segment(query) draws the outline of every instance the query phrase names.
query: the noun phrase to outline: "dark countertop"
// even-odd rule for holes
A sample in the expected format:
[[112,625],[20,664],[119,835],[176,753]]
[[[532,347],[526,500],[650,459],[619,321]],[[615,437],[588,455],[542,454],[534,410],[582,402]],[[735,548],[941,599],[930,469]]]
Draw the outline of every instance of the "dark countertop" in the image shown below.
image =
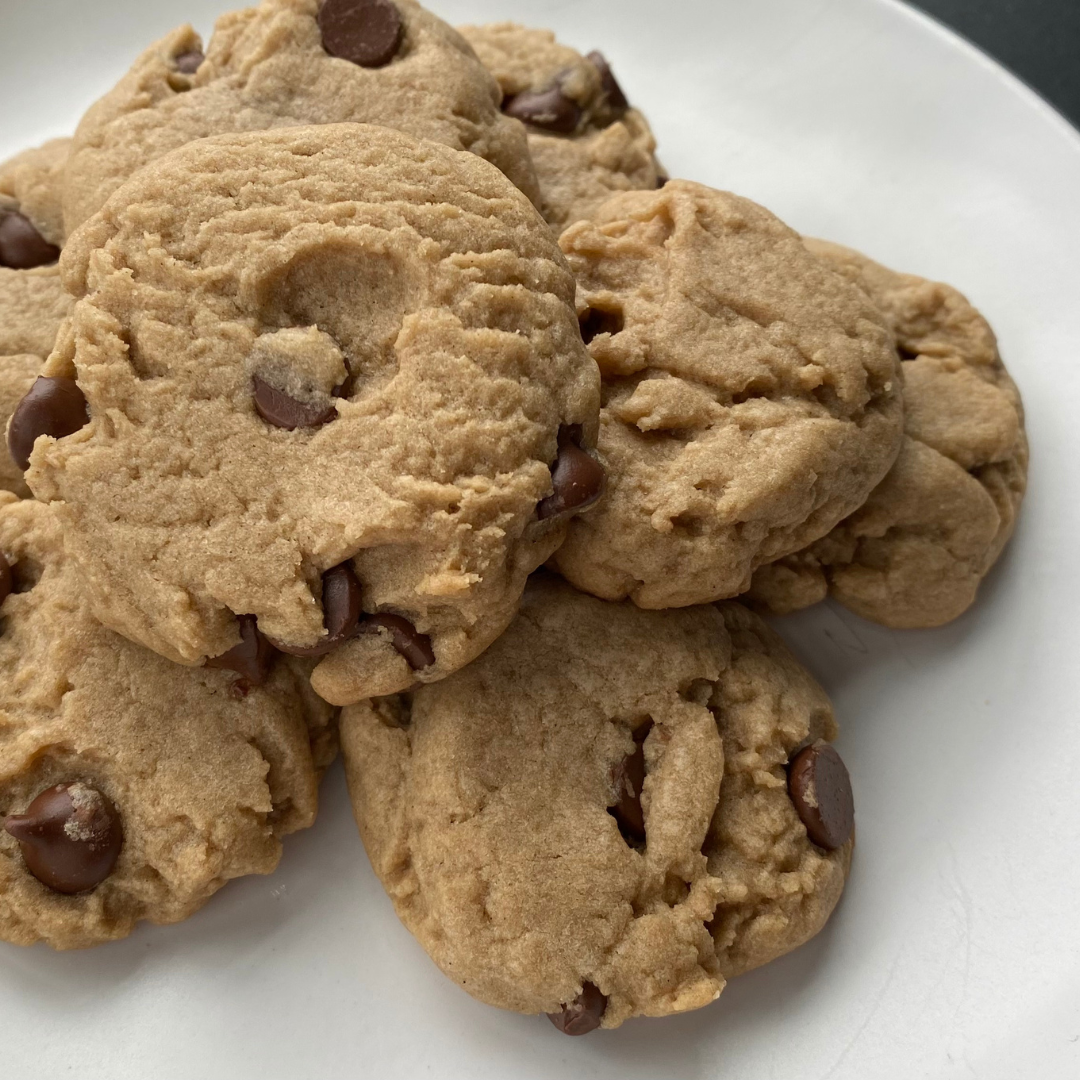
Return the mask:
[[1080,0],[908,0],[914,5],[960,33],[1009,68],[1038,92],[1076,125],[1080,127]]

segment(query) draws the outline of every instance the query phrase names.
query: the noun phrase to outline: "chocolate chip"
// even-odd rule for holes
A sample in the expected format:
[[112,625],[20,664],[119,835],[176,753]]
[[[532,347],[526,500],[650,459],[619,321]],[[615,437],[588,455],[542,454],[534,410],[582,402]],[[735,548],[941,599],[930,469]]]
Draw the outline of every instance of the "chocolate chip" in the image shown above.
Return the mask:
[[548,1014],[549,1020],[563,1033],[570,1036],[585,1035],[599,1028],[607,1005],[608,999],[593,983],[585,982],[579,995],[559,1012]]
[[243,697],[252,688],[263,685],[269,675],[275,651],[268,639],[258,630],[256,617],[245,615],[238,618],[241,642],[225,653],[206,661],[206,667],[233,671],[240,676],[235,685]]
[[190,75],[195,73],[201,66],[205,59],[205,55],[200,50],[194,49],[178,55],[174,58],[174,63],[176,68],[180,73]]
[[362,597],[361,586],[350,564],[344,563],[325,572],[322,579],[322,603],[327,634],[317,645],[309,647],[299,647],[273,641],[273,645],[282,652],[301,657],[318,657],[324,655],[353,637],[357,633],[362,612]]
[[74,379],[63,377],[38,377],[28,392],[14,410],[8,430],[8,446],[11,457],[20,470],[25,472],[29,466],[30,456],[37,438],[44,435],[59,439],[78,431],[88,423],[89,416],[85,397]]
[[60,254],[60,249],[46,241],[34,225],[21,213],[11,210],[0,210],[0,266],[20,270],[30,269],[56,263]]
[[622,311],[611,311],[589,307],[579,319],[579,324],[583,340],[587,344],[591,343],[596,337],[602,334],[608,334],[613,336],[623,331],[625,323]]
[[629,842],[645,842],[646,834],[641,796],[646,773],[644,751],[644,743],[652,727],[651,720],[634,733],[635,749],[612,769],[612,779],[617,801],[608,811],[614,817],[624,838]]
[[276,427],[291,431],[300,428],[312,428],[319,427],[337,418],[338,414],[333,404],[322,406],[305,403],[291,397],[262,380],[258,375],[253,378],[254,388],[253,394],[256,411],[268,423]]
[[656,185],[657,190],[663,189],[670,181],[670,177],[663,173],[659,173],[657,178]]
[[123,844],[123,830],[118,811],[111,801],[94,787],[80,781],[49,788],[36,797],[24,813],[7,816],[3,828],[19,842],[25,863],[31,874],[50,889],[65,894],[85,892],[101,884],[112,872]]
[[0,552],[0,606],[4,602],[14,589],[14,580],[11,567],[4,555]]
[[606,476],[603,467],[577,444],[578,435],[568,434],[571,429],[564,429],[560,432],[558,457],[552,468],[553,493],[538,504],[538,515],[541,521],[564,515],[579,512],[596,502],[603,493]]
[[324,48],[327,53],[366,68],[378,68],[390,63],[398,52],[404,35],[404,20],[396,5],[389,0],[325,0],[317,17]]
[[830,744],[818,742],[801,750],[791,761],[788,770],[788,787],[790,796],[812,842],[827,850],[835,850],[843,846],[851,836],[854,828],[854,804],[849,774],[840,756]]
[[577,129],[582,113],[578,104],[564,95],[558,82],[543,91],[525,91],[507,98],[502,105],[503,112],[525,123],[544,130],[562,134],[571,134]]
[[601,86],[611,108],[620,111],[624,111],[629,108],[629,102],[616,79],[605,57],[598,51],[594,51],[588,54],[587,58],[599,72],[601,80]]
[[430,637],[419,633],[410,621],[400,616],[387,613],[379,613],[367,618],[362,627],[363,631],[374,631],[381,627],[390,632],[393,646],[408,662],[414,670],[421,670],[435,664],[435,659]]

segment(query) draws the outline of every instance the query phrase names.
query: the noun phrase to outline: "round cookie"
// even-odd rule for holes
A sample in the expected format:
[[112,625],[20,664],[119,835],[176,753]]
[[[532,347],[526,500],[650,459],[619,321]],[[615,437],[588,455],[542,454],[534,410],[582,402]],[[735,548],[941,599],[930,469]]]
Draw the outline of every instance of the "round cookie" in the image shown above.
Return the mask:
[[554,564],[575,586],[606,599],[632,598],[642,608],[679,607],[744,593],[755,567],[807,546],[862,504],[894,463],[903,436],[900,363],[884,318],[861,290],[806,251],[799,236],[764,209],[745,199],[685,181],[673,181],[661,190],[612,196],[592,221],[572,225],[559,241],[578,280],[578,305],[583,333],[603,379],[599,453],[608,470],[610,492],[595,512],[573,523]]
[[[76,132],[64,193],[64,218],[68,234],[97,211],[117,187],[148,162],[193,140],[220,134],[286,126],[356,122],[386,126],[480,155],[497,166],[532,199],[539,195],[522,125],[498,112],[499,89],[455,30],[411,0],[265,0],[258,6],[222,16],[206,49],[191,27],[181,27],[148,49],[119,84],[87,112]],[[386,46],[381,54],[368,52],[365,45]]]
[[661,1016],[701,1007],[716,999],[727,979],[765,963],[809,940],[825,924],[843,889],[853,846],[853,812],[846,770],[828,744],[837,731],[827,696],[760,619],[735,603],[656,613],[583,596],[555,578],[539,575],[529,584],[518,619],[482,657],[449,679],[407,695],[354,705],[342,711],[342,746],[354,809],[367,851],[402,920],[445,973],[481,1001],[517,1012],[547,1014],[569,1034],[618,1025],[633,1015]]
[[[5,429],[12,412],[29,389],[41,365],[53,347],[60,325],[71,309],[72,301],[63,288],[56,263],[62,226],[60,210],[60,176],[70,140],[59,139],[23,153],[0,166],[0,430]],[[0,449],[0,488],[25,497],[30,494],[22,475],[5,450]]]
[[586,57],[557,41],[553,33],[507,22],[459,28],[487,69],[494,75],[504,93],[503,110],[527,124],[529,147],[539,180],[544,217],[557,232],[576,221],[589,218],[610,195],[621,190],[656,189],[663,181],[663,173],[655,157],[656,141],[644,115],[628,103],[605,58],[597,51]]
[[904,358],[905,439],[894,467],[864,505],[816,544],[755,572],[749,598],[779,615],[809,606],[829,594],[861,616],[893,628],[935,627],[959,617],[974,601],[979,586],[1012,535],[1026,488],[1028,453],[1021,397],[1001,361],[993,331],[976,309],[952,287],[886,269],[852,250],[819,241],[806,241],[810,250],[862,288],[887,318]]
[[128,935],[140,918],[167,924],[188,917],[231,877],[273,871],[281,853],[281,836],[309,826],[315,818],[317,771],[308,736],[316,742],[320,767],[327,765],[332,709],[314,698],[299,661],[280,659],[260,686],[237,686],[233,673],[179,667],[111,633],[96,622],[82,596],[75,567],[64,557],[58,516],[46,505],[0,493],[0,550],[13,592],[0,594],[0,938],[23,946],[40,940],[61,949],[85,947]]
[[187,146],[144,169],[68,242],[61,265],[67,286],[77,296],[72,335],[50,358],[45,376],[76,379],[89,404],[90,423],[66,439],[38,438],[27,479],[39,499],[56,502],[99,618],[113,629],[179,662],[198,663],[236,644],[238,615],[256,615],[261,631],[285,651],[326,655],[314,674],[314,688],[335,705],[441,678],[478,655],[511,622],[527,577],[561,543],[568,514],[601,494],[602,472],[586,450],[595,441],[600,379],[581,342],[573,305],[574,281],[550,231],[522,193],[481,158],[378,127],[331,125],[223,137]]

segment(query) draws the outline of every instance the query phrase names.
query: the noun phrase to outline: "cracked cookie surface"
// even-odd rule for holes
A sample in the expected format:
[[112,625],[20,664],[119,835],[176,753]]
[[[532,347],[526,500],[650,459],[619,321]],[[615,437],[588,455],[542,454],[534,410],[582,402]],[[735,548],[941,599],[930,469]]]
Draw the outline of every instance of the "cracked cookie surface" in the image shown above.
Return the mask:
[[[260,5],[222,16],[203,56],[203,43],[190,27],[181,27],[146,51],[120,83],[88,111],[77,130],[65,182],[64,215],[68,234],[98,210],[114,190],[145,164],[198,138],[284,126],[360,122],[389,127],[480,155],[497,166],[532,199],[537,197],[536,181],[522,125],[498,112],[499,89],[457,32],[412,0],[394,0],[402,40],[392,58],[372,68],[328,52],[320,25],[321,0],[265,0]],[[353,5],[360,23],[355,33],[363,35],[363,5]]]
[[[701,1007],[716,999],[727,979],[787,953],[821,929],[843,891],[853,840],[829,852],[812,844],[788,790],[787,762],[801,746],[835,737],[835,721],[826,695],[761,620],[735,603],[656,613],[581,595],[554,577],[539,575],[530,582],[518,619],[482,657],[449,679],[407,695],[352,706],[342,713],[342,745],[356,818],[368,853],[402,920],[449,977],[488,1004],[525,1013],[554,1013],[592,988],[605,1000],[602,1025],[613,1028],[634,1015],[660,1016]],[[625,805],[621,786],[637,753],[645,778],[636,805]]]
[[[3,265],[3,244],[0,240],[0,432],[4,432],[12,412],[29,389],[54,344],[63,319],[69,314],[73,302],[62,286],[56,262],[22,269]],[[59,245],[62,228],[60,205],[62,170],[71,140],[57,139],[17,156],[0,166],[0,220],[7,212],[24,216],[46,245]],[[25,497],[30,493],[22,475],[4,448],[0,446],[0,488]]]
[[[181,668],[100,627],[82,597],[74,566],[64,557],[58,516],[46,505],[0,493],[0,552],[12,575],[14,589],[0,605],[0,824],[20,816],[55,785],[69,785],[107,800],[118,814],[123,841],[113,867],[96,886],[67,896],[33,874],[19,840],[0,827],[0,939],[26,945],[42,940],[59,949],[86,947],[128,935],[140,918],[167,924],[188,917],[231,877],[272,872],[281,854],[281,836],[309,826],[315,817],[317,770],[327,765],[332,709],[314,697],[300,661],[281,658],[263,685],[238,695],[229,672]],[[44,852],[43,878],[79,857],[54,847]],[[80,839],[67,825],[67,840]]]
[[820,241],[807,241],[809,249],[861,287],[886,316],[904,358],[905,439],[896,464],[865,504],[815,545],[755,572],[749,599],[778,614],[799,610],[832,595],[859,615],[893,628],[934,627],[958,617],[974,602],[979,586],[1012,536],[1026,489],[1028,450],[1021,397],[1002,363],[993,331],[979,312],[955,288],[892,271],[849,249]]
[[527,123],[529,147],[539,180],[542,212],[556,232],[579,220],[590,217],[609,196],[621,190],[656,189],[663,175],[655,156],[656,141],[644,115],[629,104],[604,58],[598,53],[585,56],[557,41],[553,33],[506,22],[481,26],[464,26],[459,29],[503,90],[503,109]]
[[27,478],[37,497],[56,502],[97,614],[111,628],[181,663],[220,655],[237,644],[236,616],[256,616],[260,630],[286,651],[329,651],[312,676],[317,691],[336,705],[443,677],[481,652],[511,621],[528,574],[550,556],[565,532],[565,516],[537,511],[557,486],[564,451],[595,468],[585,449],[595,441],[599,378],[577,330],[572,277],[553,237],[531,204],[498,170],[476,156],[366,125],[326,125],[204,140],[147,167],[70,240],[61,263],[66,285],[77,297],[72,333],[48,360],[49,377],[75,377],[89,404],[89,424],[66,439],[37,438]]
[[661,608],[713,601],[746,591],[753,569],[817,540],[864,502],[895,461],[902,438],[901,365],[884,318],[859,288],[807,252],[800,237],[763,208],[745,199],[685,181],[674,181],[658,192],[632,192],[612,197],[591,221],[571,226],[559,241],[578,280],[578,313],[590,353],[600,366],[603,382],[599,453],[608,470],[608,495],[595,512],[574,522],[554,564],[574,585],[606,599],[631,598],[642,607]]

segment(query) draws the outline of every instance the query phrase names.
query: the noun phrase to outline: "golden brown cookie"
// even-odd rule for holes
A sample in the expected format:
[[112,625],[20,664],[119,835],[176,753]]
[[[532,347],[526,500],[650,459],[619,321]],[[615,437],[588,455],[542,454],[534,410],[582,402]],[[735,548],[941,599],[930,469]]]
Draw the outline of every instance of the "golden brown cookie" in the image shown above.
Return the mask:
[[978,588],[1013,533],[1026,487],[1028,449],[1020,394],[1001,361],[993,331],[976,309],[952,287],[888,270],[850,249],[810,240],[809,249],[861,287],[886,316],[905,361],[905,441],[895,465],[864,506],[809,548],[756,571],[749,598],[780,615],[832,596],[858,614],[892,628],[938,627],[959,616],[974,602]]
[[68,233],[97,211],[117,187],[148,162],[195,139],[231,132],[244,132],[284,126],[357,122],[381,125],[472,152],[492,162],[533,199],[539,196],[522,125],[498,112],[499,89],[455,30],[411,0],[265,0],[259,5],[222,16],[206,49],[191,27],[181,27],[148,49],[119,84],[89,110],[77,129],[66,179],[64,213]]
[[188,917],[231,877],[272,872],[281,854],[281,836],[309,826],[315,817],[317,770],[329,762],[331,709],[313,696],[299,661],[282,658],[265,672],[262,685],[238,684],[235,674],[222,670],[194,670],[174,665],[102,628],[90,614],[73,564],[64,557],[59,519],[50,507],[0,492],[0,938],[22,945],[42,941],[61,949],[85,947],[128,935],[140,918],[167,924]]
[[837,731],[826,695],[761,620],[735,603],[656,613],[590,598],[543,574],[531,582],[517,620],[482,657],[450,678],[407,695],[351,706],[342,713],[342,742],[353,803],[365,847],[400,917],[446,974],[483,1002],[524,1013],[548,1013],[569,1034],[618,1025],[635,1015],[661,1016],[701,1007],[718,997],[727,979],[789,952],[822,929],[843,889],[852,850],[853,810],[847,772],[828,742]]
[[647,120],[639,110],[631,108],[606,59],[598,51],[585,56],[557,41],[553,33],[507,22],[459,28],[488,70],[495,76],[503,92],[503,111],[525,123],[529,132],[529,146],[539,179],[544,217],[558,231],[579,220],[590,217],[611,194],[620,191],[658,188],[663,175],[655,156],[656,142]]
[[600,366],[603,382],[599,453],[608,470],[609,494],[593,513],[575,522],[554,564],[574,585],[605,599],[629,598],[646,608],[685,606],[744,593],[755,568],[817,540],[863,503],[894,463],[902,436],[900,362],[883,316],[860,289],[804,250],[801,238],[766,210],[743,198],[684,181],[673,181],[660,191],[614,195],[590,221],[571,226],[559,241],[578,280],[579,316],[590,353]]
[[[0,430],[4,430],[13,410],[31,386],[40,367],[52,349],[62,320],[69,313],[72,301],[63,288],[56,263],[62,227],[60,207],[60,177],[71,140],[57,139],[21,154],[0,166]],[[21,472],[4,449],[0,447],[0,488],[24,497],[30,494]]]
[[[317,691],[336,705],[442,678],[480,653],[512,620],[527,575],[551,555],[564,536],[566,517],[600,494],[602,473],[587,451],[595,440],[599,379],[581,341],[573,305],[574,282],[552,234],[524,195],[482,158],[381,128],[328,124],[223,137],[187,146],[145,168],[70,240],[61,263],[66,285],[78,297],[72,327],[50,359],[45,376],[77,381],[89,404],[89,425],[59,441],[38,437],[28,480],[38,498],[56,503],[96,611],[109,627],[177,661],[196,664],[237,644],[237,616],[256,616],[262,632],[285,651],[324,657],[313,678]],[[19,432],[31,446],[37,420],[32,417]]]

